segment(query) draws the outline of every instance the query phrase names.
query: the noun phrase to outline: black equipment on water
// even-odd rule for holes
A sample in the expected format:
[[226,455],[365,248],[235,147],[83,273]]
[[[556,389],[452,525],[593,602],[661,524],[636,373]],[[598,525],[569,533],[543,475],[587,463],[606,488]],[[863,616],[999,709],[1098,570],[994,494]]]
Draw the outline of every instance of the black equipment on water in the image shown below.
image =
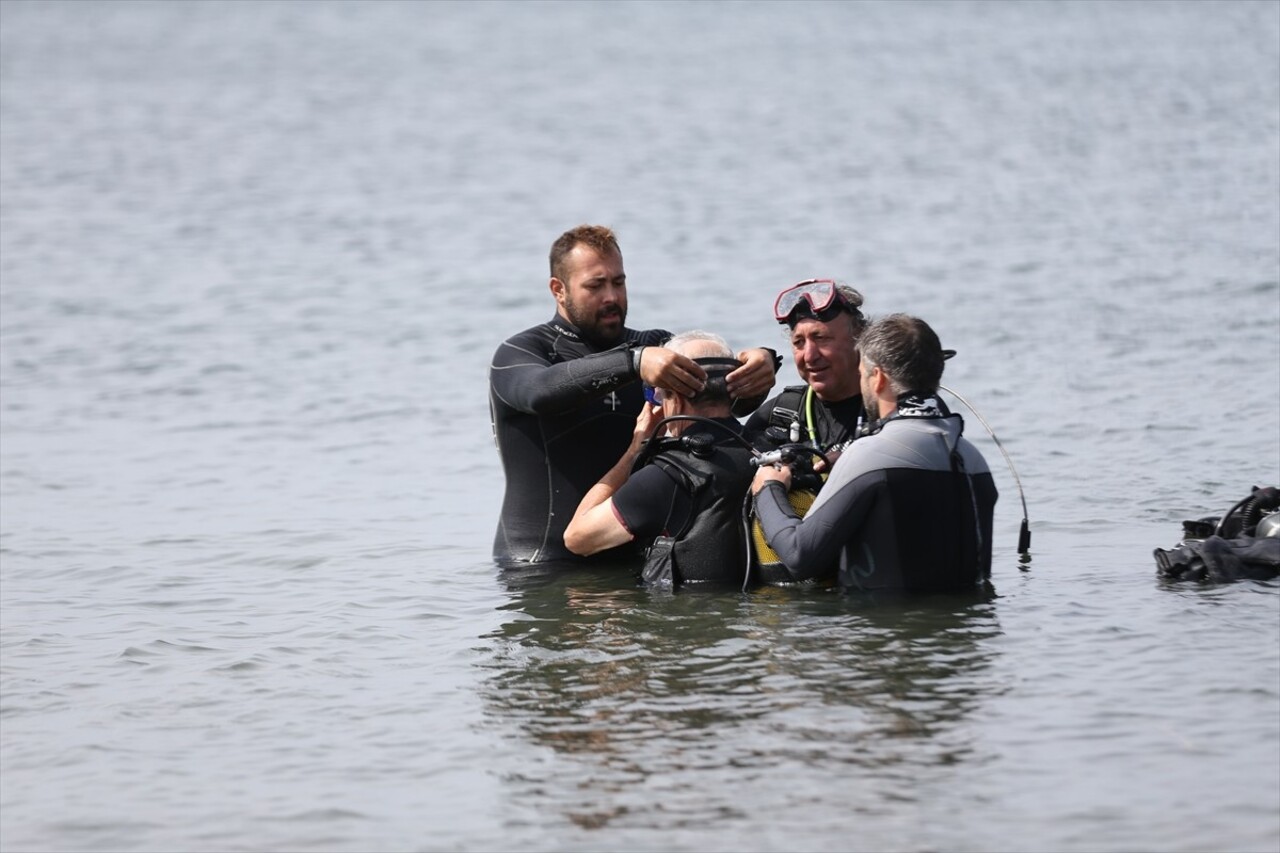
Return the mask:
[[1211,516],[1182,521],[1183,539],[1174,549],[1154,549],[1158,575],[1166,579],[1227,582],[1243,579],[1267,580],[1280,576],[1280,488],[1255,486],[1249,495],[1236,503],[1221,517]]

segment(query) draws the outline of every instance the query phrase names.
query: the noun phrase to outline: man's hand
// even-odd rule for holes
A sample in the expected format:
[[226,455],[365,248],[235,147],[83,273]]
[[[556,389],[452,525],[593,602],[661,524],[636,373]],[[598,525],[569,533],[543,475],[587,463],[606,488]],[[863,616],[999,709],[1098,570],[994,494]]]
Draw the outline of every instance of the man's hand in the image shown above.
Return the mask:
[[774,362],[772,353],[763,347],[739,352],[737,356],[742,365],[727,375],[726,380],[730,395],[736,399],[745,399],[762,398],[771,390],[775,382]]
[[564,533],[564,543],[569,550],[576,554],[588,556],[630,541],[634,538],[614,513],[612,507],[612,495],[628,481],[631,469],[646,439],[650,437],[661,420],[661,407],[645,403],[637,417],[630,445],[619,460],[583,497]]
[[769,482],[781,482],[785,488],[789,490],[792,478],[791,467],[784,465],[764,465],[757,470],[751,485],[751,491],[754,496]]
[[647,385],[674,392],[689,398],[704,388],[706,375],[705,370],[691,359],[662,347],[646,346],[641,353],[640,374],[642,381]]
[[636,419],[630,446],[628,454],[637,455],[645,440],[651,437],[662,418],[662,406],[649,405],[646,401]]
[[825,454],[816,454],[813,466],[814,472],[819,474],[829,472],[834,466],[835,462],[839,459],[843,452],[841,449],[834,451],[830,451]]

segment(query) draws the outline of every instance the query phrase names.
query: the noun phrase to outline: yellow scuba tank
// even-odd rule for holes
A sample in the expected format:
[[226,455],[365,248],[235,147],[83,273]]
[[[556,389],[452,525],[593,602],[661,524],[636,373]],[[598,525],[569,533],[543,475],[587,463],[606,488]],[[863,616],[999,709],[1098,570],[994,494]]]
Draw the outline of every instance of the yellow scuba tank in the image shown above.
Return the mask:
[[[766,540],[758,518],[753,513],[751,521],[751,535],[753,547],[753,558],[756,570],[761,574],[760,580],[764,582],[778,582],[770,580],[767,576],[781,574],[780,580],[785,580],[788,576],[777,553],[770,547]],[[788,493],[788,501],[799,517],[803,518],[817,498],[817,491],[810,489],[793,490]]]
[[[752,549],[752,573],[754,581],[767,584],[792,583],[790,574],[780,558],[767,542],[758,518],[752,511],[750,525]],[[788,501],[798,517],[803,518],[816,500],[818,492],[817,488],[802,486],[794,487],[787,493]],[[826,474],[815,475],[811,472],[809,477],[818,476],[825,482]]]
[[[788,500],[798,517],[803,518],[817,498],[818,490],[827,478],[827,473],[815,474],[811,464],[818,455],[804,456],[800,443],[803,415],[809,450],[815,451],[816,432],[814,414],[814,391],[806,385],[800,399],[793,403],[795,409],[774,407],[775,416],[785,411],[790,417],[785,442],[775,454],[785,454],[785,459],[800,463],[794,467],[792,487],[788,494]],[[752,579],[757,582],[776,585],[792,582],[790,574],[776,552],[769,546],[757,517],[753,511],[750,518]],[[781,429],[781,423],[769,429],[772,441],[783,442],[782,434],[772,435],[773,429]],[[784,394],[794,389],[788,388]]]

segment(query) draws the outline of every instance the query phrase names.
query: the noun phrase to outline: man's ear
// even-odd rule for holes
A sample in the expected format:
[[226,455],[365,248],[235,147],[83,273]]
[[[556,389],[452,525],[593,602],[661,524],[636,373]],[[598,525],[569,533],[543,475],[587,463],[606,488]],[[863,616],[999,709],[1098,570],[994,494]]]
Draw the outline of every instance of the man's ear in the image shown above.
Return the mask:
[[557,278],[552,277],[549,282],[549,288],[558,305],[564,305],[567,295],[567,290],[566,285]]
[[[881,369],[873,366],[869,380],[873,392],[878,396],[882,396],[888,384],[888,378],[886,373]],[[865,365],[861,368],[865,371]]]

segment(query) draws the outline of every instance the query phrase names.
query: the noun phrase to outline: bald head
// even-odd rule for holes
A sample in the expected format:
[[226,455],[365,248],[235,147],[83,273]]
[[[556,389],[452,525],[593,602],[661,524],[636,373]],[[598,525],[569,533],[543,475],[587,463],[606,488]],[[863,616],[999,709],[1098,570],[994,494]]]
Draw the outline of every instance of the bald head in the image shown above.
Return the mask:
[[733,351],[721,336],[701,330],[692,330],[674,336],[663,346],[690,359],[723,359],[733,361],[733,364],[701,364],[708,375],[703,390],[687,401],[698,413],[710,416],[728,416],[731,412],[732,398],[729,394],[725,376],[736,367],[737,362]]

